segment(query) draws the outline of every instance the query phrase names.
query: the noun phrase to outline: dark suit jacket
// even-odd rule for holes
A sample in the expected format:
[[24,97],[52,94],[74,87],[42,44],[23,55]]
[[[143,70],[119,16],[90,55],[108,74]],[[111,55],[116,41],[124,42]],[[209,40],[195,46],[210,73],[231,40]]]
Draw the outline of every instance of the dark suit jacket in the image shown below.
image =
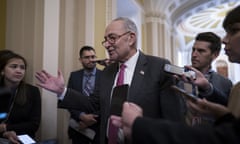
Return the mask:
[[[212,102],[218,103],[226,106],[228,102],[228,97],[230,93],[231,89],[233,85],[231,81],[231,80],[228,79],[213,71],[209,74],[209,76],[208,81],[212,84],[213,88],[213,92],[210,94],[204,95],[204,91],[198,88],[199,92],[199,93],[198,97],[202,98],[206,98],[208,100]],[[179,81],[178,84],[181,87],[183,87],[183,81]]]
[[[82,69],[77,71],[71,72],[68,82],[68,86],[67,87],[75,90],[81,93],[82,93],[82,88],[83,80],[84,70]],[[79,121],[79,115],[81,111],[75,110],[69,110],[71,115],[71,118],[76,119],[74,120]],[[98,87],[99,87],[100,79],[101,70],[97,69],[96,70],[95,84],[95,88]],[[99,112],[93,112],[97,114]]]
[[[83,82],[84,70],[82,69],[77,71],[71,72],[68,82],[68,88],[74,89],[75,90],[81,93],[82,93],[82,86]],[[80,121],[79,117],[80,113],[82,112],[74,109],[69,109],[70,115],[70,117],[77,121]],[[96,68],[95,84],[95,88],[98,87],[99,87],[100,78],[101,70],[97,69]],[[70,137],[70,138],[75,135],[76,132],[71,132],[76,130],[74,130],[70,128],[69,129],[68,133]],[[97,132],[99,123],[95,124],[90,127]],[[93,113],[99,115],[99,110],[98,110]],[[81,135],[80,132],[79,134]]]
[[[205,98],[207,99],[207,100],[224,105],[226,106],[228,102],[228,97],[230,93],[231,89],[233,85],[231,81],[228,79],[215,72],[211,72],[209,79],[209,81],[213,86],[213,93]],[[200,95],[201,99],[203,97],[205,97]]]
[[218,125],[205,127],[191,127],[178,123],[173,123],[168,121],[160,120],[145,118],[137,118],[134,123],[132,129],[132,140],[133,144],[190,144],[240,144],[240,119],[237,120],[232,118],[229,114],[223,117],[222,122],[218,122]]
[[[130,86],[128,100],[137,104],[141,106],[143,109],[144,116],[155,118],[162,118],[177,121],[183,120],[180,113],[180,102],[179,97],[176,96],[170,88],[170,86],[173,83],[172,78],[163,71],[164,64],[169,63],[169,61],[161,58],[150,56],[144,55],[141,51],[137,62],[132,81]],[[89,98],[83,96],[75,91],[69,88],[63,100],[60,104],[60,107],[65,108],[70,108],[68,107],[79,109],[83,111],[93,111],[96,109],[100,109],[101,118],[100,131],[100,143],[105,144],[106,136],[107,123],[109,116],[110,98],[113,85],[116,74],[118,71],[118,64],[116,63],[105,68],[101,76],[101,80],[100,89],[98,89],[95,95]]]

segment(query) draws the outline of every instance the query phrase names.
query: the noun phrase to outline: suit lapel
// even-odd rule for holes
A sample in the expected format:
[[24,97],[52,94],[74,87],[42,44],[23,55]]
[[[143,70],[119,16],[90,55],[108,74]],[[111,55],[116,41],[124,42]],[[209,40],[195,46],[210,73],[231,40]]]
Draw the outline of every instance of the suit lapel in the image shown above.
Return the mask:
[[129,100],[136,98],[133,96],[137,95],[137,93],[141,88],[141,86],[143,82],[145,75],[145,73],[147,69],[147,61],[146,56],[142,53],[140,51],[139,57],[137,61],[137,62],[133,76],[133,77],[130,88],[129,93],[128,101]]
[[119,64],[115,63],[107,67],[106,68],[104,74],[104,76],[102,80],[103,83],[101,84],[104,86],[101,86],[105,88],[101,90],[104,90],[103,94],[104,94],[105,101],[107,102],[106,105],[109,105],[110,104],[110,100],[112,88],[114,84],[115,77],[118,70],[118,65]]
[[[118,64],[113,64],[109,66],[108,66],[104,69],[102,74],[101,77],[101,92],[100,96],[101,100],[101,114],[103,115],[101,119],[105,126],[107,124],[107,120],[109,116],[110,105],[110,101],[111,93],[115,78],[115,76],[118,70]],[[106,133],[106,131],[103,131],[103,133]]]
[[83,74],[83,70],[81,70],[77,72],[73,80],[75,81],[74,84],[75,82],[74,86],[76,86],[73,88],[80,92],[82,92],[82,88]]

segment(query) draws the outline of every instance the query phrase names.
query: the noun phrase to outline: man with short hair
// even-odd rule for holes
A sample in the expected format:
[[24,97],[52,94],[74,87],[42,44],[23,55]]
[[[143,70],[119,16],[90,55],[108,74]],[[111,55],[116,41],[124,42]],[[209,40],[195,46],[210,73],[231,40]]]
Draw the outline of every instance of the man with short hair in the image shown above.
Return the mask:
[[198,70],[203,73],[209,82],[208,84],[204,85],[200,85],[199,83],[195,82],[195,83],[198,87],[198,96],[201,98],[205,98],[210,101],[225,105],[226,107],[228,100],[228,96],[232,87],[232,82],[228,79],[219,74],[212,69],[212,63],[218,56],[220,52],[221,48],[221,38],[212,32],[202,32],[204,33],[199,33],[196,37],[195,41],[192,48],[191,60],[192,66]]
[[[187,84],[182,81],[179,82],[179,85],[183,85],[180,87],[184,87],[184,85],[189,85],[189,83],[192,84],[193,89],[192,90],[193,94],[200,98],[205,98],[210,101],[218,103],[226,106],[228,102],[228,97],[232,87],[232,82],[228,79],[219,74],[212,69],[212,63],[219,55],[221,48],[221,38],[214,33],[212,32],[204,32],[200,33],[196,36],[195,41],[192,48],[191,59],[191,63],[192,63],[191,67],[195,68],[203,74],[207,80],[207,84],[203,85],[196,80],[192,81],[191,79],[187,80]],[[188,124],[193,125],[191,126],[202,124],[213,124],[215,120],[211,117],[207,116],[203,116],[190,109],[189,109],[186,115],[186,119]]]
[[[95,61],[96,57],[96,53],[94,48],[90,46],[84,46],[80,49],[79,54],[79,60],[82,65],[83,68],[79,70],[72,72],[71,73],[68,82],[68,88],[71,88],[85,95],[85,96],[89,96],[94,93],[95,87],[99,87],[100,78],[101,70],[97,69]],[[72,144],[97,144],[99,143],[98,139],[99,131],[98,112],[100,111],[96,111],[92,113],[87,113],[72,109],[69,109],[70,115],[69,127],[68,132],[69,136],[72,140]],[[85,132],[88,131],[89,133]],[[77,126],[79,127],[74,127]]]

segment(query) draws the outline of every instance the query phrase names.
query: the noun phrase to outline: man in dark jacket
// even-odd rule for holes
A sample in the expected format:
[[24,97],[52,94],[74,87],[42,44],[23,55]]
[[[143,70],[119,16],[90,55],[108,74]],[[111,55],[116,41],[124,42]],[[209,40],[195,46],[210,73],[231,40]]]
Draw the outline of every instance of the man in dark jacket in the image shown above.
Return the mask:
[[[142,109],[138,106],[133,103],[124,103],[123,109],[122,118],[112,116],[113,123],[118,126],[122,126],[124,134],[131,139],[133,143],[137,144],[141,143],[142,144],[161,144],[159,143],[168,144],[240,144],[240,120],[238,117],[237,119],[233,117],[227,108],[219,104],[213,103],[208,101],[204,99],[199,99],[194,103],[190,102],[191,106],[200,112],[214,115],[217,119],[215,126],[207,126],[191,127],[178,123],[171,122],[164,120],[147,118],[142,116]],[[223,40],[225,47],[226,54],[228,55],[229,61],[236,63],[240,63],[240,5],[228,13],[224,21],[223,26],[227,34]],[[205,77],[201,73],[197,73],[197,77]]]

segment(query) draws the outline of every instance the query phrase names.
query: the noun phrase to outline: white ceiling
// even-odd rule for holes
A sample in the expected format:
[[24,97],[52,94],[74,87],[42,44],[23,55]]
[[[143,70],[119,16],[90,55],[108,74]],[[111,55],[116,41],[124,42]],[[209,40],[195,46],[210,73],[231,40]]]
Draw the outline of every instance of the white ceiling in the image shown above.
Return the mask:
[[[240,4],[240,0],[117,0],[118,15],[123,16],[131,16],[137,13],[139,8],[144,12],[146,17],[149,15],[159,17],[167,21],[172,26],[174,31],[182,33],[184,38],[185,34],[188,37],[194,37],[197,33],[205,31],[211,31],[215,32],[220,35],[223,35],[223,31],[221,27],[221,23],[227,11],[236,6]],[[205,17],[209,23],[204,26],[204,22],[200,23],[197,27],[193,21],[194,17],[202,15],[202,13],[208,12],[207,18]],[[221,19],[221,21],[217,25],[210,27],[210,24],[214,24]],[[219,15],[219,13],[224,13],[223,15]],[[218,17],[214,16],[218,15]]]

